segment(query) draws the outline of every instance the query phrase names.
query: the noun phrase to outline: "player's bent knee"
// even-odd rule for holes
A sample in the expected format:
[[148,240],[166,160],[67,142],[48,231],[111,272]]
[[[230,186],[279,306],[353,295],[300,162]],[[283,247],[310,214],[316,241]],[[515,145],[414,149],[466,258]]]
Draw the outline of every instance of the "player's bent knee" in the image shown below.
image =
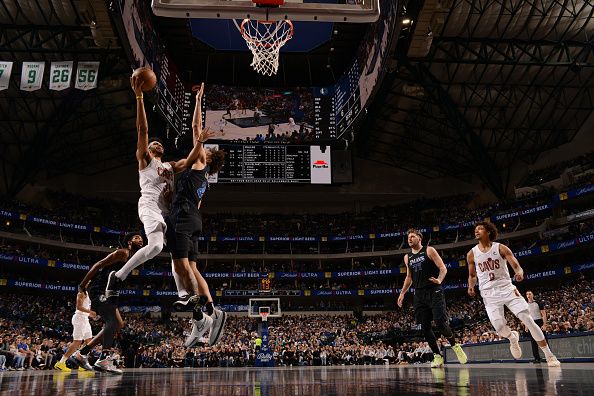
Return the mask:
[[538,342],[545,340],[544,334],[540,328],[535,322],[530,315],[528,311],[523,311],[519,313],[518,312],[517,316],[527,327],[533,339]]
[[159,254],[163,249],[163,242],[157,242],[157,243],[150,245],[149,246],[149,250],[146,255],[150,257],[148,258],[152,258]]

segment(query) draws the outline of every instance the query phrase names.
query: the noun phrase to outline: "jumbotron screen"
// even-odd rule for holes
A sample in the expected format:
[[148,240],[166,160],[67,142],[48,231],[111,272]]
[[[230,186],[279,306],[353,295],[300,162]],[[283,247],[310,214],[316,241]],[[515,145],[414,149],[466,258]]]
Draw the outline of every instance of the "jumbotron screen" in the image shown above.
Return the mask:
[[223,149],[226,153],[225,165],[218,173],[209,178],[210,183],[289,183],[312,184],[331,184],[331,151],[329,147],[286,144],[221,144],[206,144],[205,148]]
[[311,88],[266,88],[207,85],[205,89],[205,99],[206,115],[205,126],[215,133],[214,140],[225,140],[255,142],[270,142],[301,143],[310,142],[316,139],[314,124],[315,120],[313,92]]

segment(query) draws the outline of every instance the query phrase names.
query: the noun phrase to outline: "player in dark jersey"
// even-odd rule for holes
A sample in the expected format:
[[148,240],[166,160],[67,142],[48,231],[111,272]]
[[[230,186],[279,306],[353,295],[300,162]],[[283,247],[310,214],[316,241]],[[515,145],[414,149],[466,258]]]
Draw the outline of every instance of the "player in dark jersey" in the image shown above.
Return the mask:
[[[204,196],[208,188],[208,176],[217,173],[224,164],[225,154],[224,150],[214,149],[205,150],[203,143],[214,135],[206,130],[193,136],[199,136],[194,142],[194,147],[198,149],[198,158],[176,178],[175,193],[170,213],[166,220],[167,224],[167,244],[173,260],[173,271],[179,278],[181,285],[176,284],[179,290],[182,286],[189,294],[179,299],[174,305],[179,309],[188,305],[193,305],[192,332],[186,341],[185,346],[193,346],[206,331],[210,329],[210,345],[214,345],[219,339],[226,320],[226,313],[214,308],[213,301],[208,289],[208,285],[196,267],[198,238],[202,232],[202,220],[200,210]],[[196,111],[192,124],[193,128],[200,131],[202,127],[200,113]],[[200,295],[206,304],[207,317],[203,313],[199,298]]]
[[407,275],[397,302],[398,306],[402,308],[404,297],[412,284],[414,288],[414,308],[416,321],[419,324],[434,355],[431,367],[443,367],[444,361],[436,337],[432,329],[432,320],[434,320],[440,332],[450,343],[460,363],[464,365],[467,361],[467,357],[459,343],[457,343],[450,327],[443,290],[441,286],[447,273],[446,266],[434,247],[423,247],[422,242],[422,234],[417,230],[411,228],[408,232],[408,243],[412,250],[410,254],[405,255],[404,260],[407,270]]
[[[226,320],[226,313],[214,308],[212,298],[208,290],[208,285],[196,268],[197,252],[197,241],[202,232],[202,220],[200,210],[203,198],[208,188],[208,175],[217,173],[224,163],[225,153],[221,150],[206,150],[202,148],[199,158],[190,168],[182,172],[176,181],[172,209],[166,220],[168,225],[167,239],[169,249],[172,255],[174,270],[180,278],[184,289],[191,293],[184,298],[180,298],[175,304],[179,307],[190,304],[194,305],[193,310],[192,331],[185,344],[188,347],[193,346],[206,331],[210,329],[209,345],[214,345],[220,337]],[[201,303],[195,304],[197,296],[202,296],[206,303],[207,316],[203,315]]]
[[115,334],[123,327],[123,322],[117,306],[117,293],[105,299],[105,289],[110,272],[116,266],[123,266],[131,256],[143,246],[143,239],[139,233],[128,233],[124,240],[124,247],[111,253],[103,259],[93,265],[79,285],[79,291],[87,291],[91,300],[91,307],[105,322],[102,330],[94,337],[92,341],[79,350],[75,357],[83,367],[89,367],[88,361],[84,357],[98,344],[102,344],[102,352],[100,358],[94,365],[95,369],[121,375],[122,371],[116,368],[113,362],[112,348]]

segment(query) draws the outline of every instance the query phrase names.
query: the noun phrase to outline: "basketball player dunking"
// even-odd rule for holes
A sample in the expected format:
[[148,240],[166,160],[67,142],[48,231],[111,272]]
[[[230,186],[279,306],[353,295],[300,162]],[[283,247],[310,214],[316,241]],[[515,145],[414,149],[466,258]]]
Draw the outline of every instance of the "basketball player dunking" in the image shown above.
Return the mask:
[[397,302],[399,307],[403,306],[404,297],[412,284],[414,288],[414,309],[416,321],[419,324],[434,355],[431,367],[443,367],[444,361],[436,337],[432,329],[432,320],[434,320],[440,332],[448,340],[460,363],[464,365],[467,361],[467,357],[460,344],[456,340],[450,327],[443,290],[441,286],[447,273],[447,268],[436,250],[432,247],[423,247],[422,242],[422,235],[420,231],[411,228],[408,232],[408,243],[411,248],[411,253],[404,256],[404,260],[407,270],[407,275]]
[[[118,271],[110,274],[105,290],[106,296],[110,296],[117,291],[122,281],[137,267],[158,255],[163,249],[166,226],[164,216],[168,213],[173,192],[173,186],[174,174],[187,168],[197,160],[200,147],[194,146],[187,158],[170,162],[162,162],[164,151],[163,145],[159,139],[153,138],[149,140],[148,135],[148,124],[143,101],[142,80],[134,76],[131,79],[132,88],[136,96],[137,108],[137,128],[138,136],[136,152],[139,172],[139,181],[141,189],[141,196],[138,203],[138,215],[143,224],[148,244],[141,249]],[[193,128],[193,141],[197,142],[202,138],[206,139],[212,135],[206,135],[202,129]],[[196,94],[197,99],[195,114],[201,107],[201,99],[203,94],[204,84]]]
[[475,287],[478,278],[479,289],[489,318],[497,333],[510,341],[510,349],[512,356],[516,359],[521,358],[522,352],[519,343],[519,333],[510,329],[507,324],[504,314],[504,307],[507,306],[510,311],[524,323],[546,357],[548,366],[555,367],[560,366],[560,363],[550,349],[541,329],[530,316],[528,304],[513,284],[507,266],[508,262],[514,271],[516,281],[521,282],[524,278],[524,272],[511,250],[506,245],[495,242],[498,232],[494,224],[487,222],[478,222],[475,227],[475,237],[478,241],[477,245],[468,252],[467,257],[469,274],[468,283],[468,294],[472,297],[476,296]]

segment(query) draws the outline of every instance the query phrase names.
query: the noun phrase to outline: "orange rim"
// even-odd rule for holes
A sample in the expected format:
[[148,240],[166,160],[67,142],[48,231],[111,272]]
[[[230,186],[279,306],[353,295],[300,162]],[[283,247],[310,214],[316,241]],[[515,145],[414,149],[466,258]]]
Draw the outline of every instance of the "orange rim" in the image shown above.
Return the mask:
[[[269,48],[279,44],[278,42],[271,44],[265,44],[247,35],[245,31],[244,25],[252,20],[246,18],[242,22],[240,28],[240,32],[242,36],[245,40],[255,44],[262,47]],[[281,23],[283,22],[289,24],[290,30],[287,36],[283,41],[285,42],[291,39],[293,35],[294,29],[293,23],[289,19],[284,19],[280,21],[276,21],[258,20],[257,23],[268,24]]]

